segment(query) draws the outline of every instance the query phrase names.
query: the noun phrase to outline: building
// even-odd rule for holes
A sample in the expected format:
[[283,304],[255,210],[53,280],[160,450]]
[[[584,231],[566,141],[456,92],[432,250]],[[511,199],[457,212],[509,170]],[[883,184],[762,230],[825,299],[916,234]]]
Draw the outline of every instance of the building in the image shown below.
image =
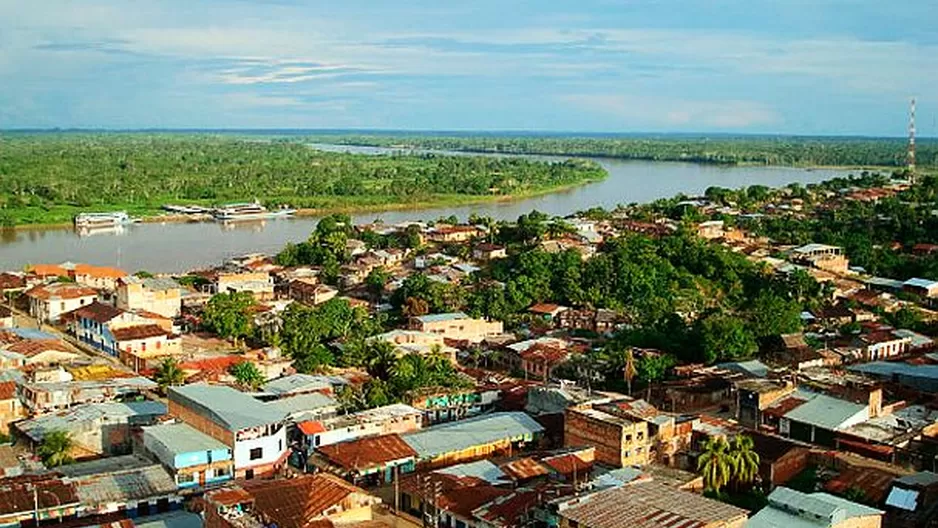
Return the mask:
[[759,455],[759,473],[763,488],[767,492],[779,485],[783,485],[807,468],[810,448],[804,445],[779,436],[749,430],[746,434],[752,438],[754,446],[753,451]]
[[558,315],[569,308],[560,305],[547,303],[537,303],[528,308],[528,312],[543,319],[544,321],[552,323]]
[[897,528],[914,528],[933,525],[938,518],[938,474],[926,471],[895,478],[892,482],[883,504],[886,512],[884,525]]
[[566,500],[559,503],[560,528],[670,528],[683,527],[706,528],[740,528],[745,525],[747,518],[746,510],[651,480],[640,480],[625,485]]
[[15,477],[0,479],[0,526],[11,527],[34,524],[37,518],[43,523],[68,519],[74,519],[77,515],[82,502],[78,495],[75,484],[54,473],[36,475],[23,475]]
[[29,310],[31,315],[44,322],[54,323],[59,321],[62,315],[77,309],[82,306],[94,302],[98,293],[95,289],[72,283],[51,283],[53,284],[38,285],[26,291],[25,295],[29,301]]
[[287,295],[292,299],[311,306],[319,305],[338,296],[338,290],[331,286],[325,284],[319,283],[318,279],[297,279],[290,282],[287,286]]
[[0,432],[6,433],[9,429],[10,423],[20,420],[26,416],[25,408],[20,401],[17,391],[17,385],[15,381],[4,381],[0,383]]
[[182,304],[182,287],[172,279],[164,278],[141,278],[129,276],[118,281],[116,295],[116,307],[128,311],[141,311],[150,312],[170,318],[174,318],[180,315]]
[[46,434],[52,431],[66,431],[73,440],[72,457],[78,459],[107,455],[127,454],[132,450],[132,434],[135,429],[146,425],[150,425],[166,414],[166,406],[160,402],[148,401],[122,403],[95,403],[82,405],[54,413],[42,415],[15,423],[13,429],[16,435],[26,440],[35,448],[41,444]]
[[567,361],[571,355],[564,342],[562,345],[546,341],[536,343],[518,352],[520,359],[520,367],[526,379],[530,378],[547,381],[552,378],[553,369]]
[[564,420],[564,447],[581,447],[592,446],[596,448],[595,458],[597,462],[616,467],[622,467],[647,464],[651,459],[653,440],[650,436],[648,425],[645,421],[632,419],[591,408],[570,408],[565,411]]
[[843,253],[843,249],[839,247],[814,243],[794,248],[791,252],[791,261],[834,273],[845,274],[849,268],[849,261]]
[[879,528],[882,524],[883,511],[825,493],[804,493],[784,487],[778,487],[768,497],[768,505],[753,516],[745,526],[749,528],[806,527],[831,528]]
[[283,480],[257,481],[243,487],[227,487],[206,492],[204,496],[204,507],[205,528],[261,528],[275,525],[279,528],[324,528],[335,524],[356,526],[352,523],[372,520],[373,506],[381,503],[380,499],[353,485],[333,475],[320,473]]
[[507,252],[504,246],[488,243],[482,243],[476,245],[473,249],[472,256],[474,260],[488,261],[507,257]]
[[457,420],[478,415],[493,410],[500,399],[500,391],[496,388],[483,388],[462,390],[433,387],[429,387],[415,391],[412,391],[408,398],[408,404],[423,412],[423,424],[430,425]]
[[723,238],[725,233],[724,226],[724,222],[721,220],[713,220],[702,222],[697,226],[697,234],[698,236],[707,240],[711,240]]
[[344,386],[348,383],[342,378],[330,376],[321,376],[297,373],[272,380],[267,383],[264,387],[264,392],[279,398],[296,396],[304,394],[317,393],[328,395],[334,394],[336,386]]
[[795,391],[794,385],[786,382],[762,379],[749,379],[736,382],[736,419],[744,426],[755,429],[763,422],[762,413],[780,399],[791,394]]
[[263,272],[248,272],[244,273],[218,273],[212,284],[212,293],[216,294],[223,293],[230,293],[247,292],[252,294],[257,301],[268,301],[274,299],[274,282],[272,277],[269,273]]
[[182,509],[182,500],[178,488],[170,475],[161,465],[136,455],[105,458],[63,466],[56,469],[66,476],[69,482],[74,484],[81,503],[80,515],[88,517],[112,514],[135,518]]
[[426,355],[437,353],[443,354],[455,365],[458,349],[446,345],[444,336],[439,334],[414,330],[402,330],[398,329],[371,337],[372,340],[383,340],[394,344],[399,355],[411,354]]
[[308,456],[316,448],[370,436],[379,436],[391,434],[402,434],[420,430],[422,426],[422,411],[403,404],[393,404],[381,407],[319,421],[307,421],[297,425],[303,436],[302,443]]
[[316,465],[321,469],[334,473],[355,484],[368,485],[377,485],[394,481],[398,475],[414,471],[417,453],[395,433],[390,435],[366,437],[317,448],[317,455],[310,463]]
[[73,381],[71,374],[61,371],[65,379],[56,381],[25,381],[20,386],[20,398],[30,412],[40,414],[89,403],[103,403],[136,398],[157,388],[157,383],[143,377],[120,378],[116,377],[99,381]]
[[439,243],[459,243],[468,241],[476,236],[480,236],[484,233],[478,228],[473,226],[453,225],[440,225],[430,230],[425,234],[428,241]]
[[235,478],[250,479],[275,473],[285,465],[289,449],[284,418],[279,412],[248,395],[229,387],[199,384],[172,387],[168,390],[169,412],[199,431],[223,443],[233,451]]
[[13,313],[11,309],[5,306],[0,305],[0,328],[14,328],[14,320]]
[[149,360],[166,356],[182,354],[181,336],[167,331],[158,324],[143,324],[141,325],[127,326],[116,328],[111,331],[119,352],[120,360],[131,367],[135,371],[146,369]]
[[903,283],[902,288],[903,291],[927,299],[932,299],[938,296],[938,281],[934,281],[920,278],[915,278],[907,280]]
[[538,442],[545,429],[528,415],[522,412],[501,412],[439,425],[420,431],[402,435],[403,440],[416,452],[418,465],[437,467],[483,458],[498,453],[511,453]]
[[[836,398],[823,394],[804,393],[800,391],[798,396],[786,399],[784,411],[789,407],[788,402],[792,402],[791,408],[781,416],[779,423],[779,433],[784,436],[805,442],[813,443],[830,447],[836,447],[837,433],[864,422],[876,414],[875,410],[871,411],[870,403],[862,404]],[[882,391],[876,391],[880,399]]]
[[32,339],[22,339],[6,345],[0,345],[0,349],[4,354],[18,356],[24,365],[45,365],[66,364],[83,356],[62,341],[46,333],[47,337]]
[[120,279],[129,276],[126,272],[117,268],[101,266],[95,266],[84,264],[75,264],[66,268],[69,275],[76,283],[100,290],[105,290],[113,292],[116,288]]
[[172,475],[178,487],[184,488],[215,485],[232,479],[234,472],[232,451],[229,446],[199,431],[184,423],[175,423],[143,428],[143,444],[146,450],[159,460]]
[[502,321],[488,321],[481,319],[474,319],[461,312],[425,315],[411,318],[408,326],[412,330],[440,335],[447,339],[477,343],[488,337],[502,334],[504,330]]

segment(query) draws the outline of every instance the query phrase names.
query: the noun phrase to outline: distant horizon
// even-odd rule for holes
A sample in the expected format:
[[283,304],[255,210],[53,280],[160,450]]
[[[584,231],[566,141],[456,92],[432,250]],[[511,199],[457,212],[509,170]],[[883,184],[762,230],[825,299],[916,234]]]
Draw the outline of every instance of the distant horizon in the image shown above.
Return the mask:
[[[908,141],[908,136],[821,134],[811,134],[723,132],[603,132],[570,130],[478,129],[417,129],[395,128],[200,128],[156,128],[150,127],[132,128],[78,127],[71,128],[54,127],[50,128],[0,128],[0,134],[24,134],[87,133],[122,134],[168,133],[173,134],[212,133],[290,135],[333,135],[339,137],[344,135],[465,137],[470,136],[491,137],[584,137],[601,139],[632,138],[712,138],[731,139],[757,138],[770,139],[774,138],[848,140],[877,140]],[[916,142],[927,142],[938,141],[938,136],[928,136],[916,135]]]

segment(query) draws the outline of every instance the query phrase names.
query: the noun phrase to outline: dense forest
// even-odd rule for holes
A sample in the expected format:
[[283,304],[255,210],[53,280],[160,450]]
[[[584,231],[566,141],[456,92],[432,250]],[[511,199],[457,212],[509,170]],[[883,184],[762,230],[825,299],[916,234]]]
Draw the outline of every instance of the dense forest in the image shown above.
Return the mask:
[[[728,136],[706,137],[570,137],[548,136],[438,136],[434,135],[420,136],[361,134],[357,135],[328,135],[309,138],[315,142],[399,148],[440,149],[479,152],[607,157],[611,158],[658,161],[679,161],[722,164],[750,164],[792,166],[866,166],[899,167],[906,164],[906,143],[904,139],[894,138],[760,137],[734,137]],[[918,143],[917,158],[920,167],[938,167],[938,140],[922,139]]]
[[605,178],[605,171],[596,164],[579,159],[561,163],[545,163],[520,159],[430,155],[396,155],[378,156],[320,152],[296,142],[216,136],[128,134],[0,134],[0,223],[6,225],[66,222],[78,211],[125,209],[135,214],[153,214],[163,203],[210,204],[257,199],[270,206],[287,205],[299,208],[332,209],[408,204],[442,204],[536,193]]

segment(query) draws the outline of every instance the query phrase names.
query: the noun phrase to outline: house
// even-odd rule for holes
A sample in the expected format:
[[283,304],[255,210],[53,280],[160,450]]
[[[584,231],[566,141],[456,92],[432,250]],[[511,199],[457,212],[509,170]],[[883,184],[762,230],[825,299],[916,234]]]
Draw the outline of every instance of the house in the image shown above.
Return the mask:
[[[876,414],[875,410],[871,413],[871,403],[856,403],[826,395],[801,391],[794,397],[787,400],[793,401],[792,408],[782,415],[779,422],[779,433],[784,436],[806,442],[832,447],[836,446],[837,432],[866,421],[872,416]],[[799,396],[809,398],[798,405]],[[875,392],[881,400],[881,389]],[[869,400],[874,401],[872,393]]]
[[755,514],[746,524],[746,528],[768,528],[809,526],[823,528],[879,528],[882,524],[883,511],[825,493],[805,493],[784,487],[778,487],[768,497],[768,505]]
[[34,339],[22,339],[6,345],[0,345],[0,351],[8,355],[14,355],[20,357],[23,365],[43,365],[66,364],[83,357],[82,355],[52,335],[47,334]]
[[84,264],[75,264],[66,268],[69,277],[79,284],[100,290],[114,291],[116,289],[120,279],[129,276],[126,272],[117,268],[101,266],[95,266]]
[[479,228],[473,226],[453,225],[441,225],[431,229],[425,234],[428,241],[439,243],[459,243],[468,241],[473,238],[484,234]]
[[564,447],[581,447],[594,446],[596,450],[595,458],[598,462],[615,467],[624,467],[634,465],[645,465],[651,458],[653,440],[650,435],[648,425],[644,420],[633,419],[590,408],[568,408],[564,415]]
[[735,382],[736,392],[736,419],[745,426],[756,430],[763,422],[763,414],[765,410],[783,398],[792,394],[795,390],[794,384],[774,380],[758,379],[747,379]]
[[399,355],[416,354],[425,356],[434,353],[439,353],[445,356],[454,364],[456,363],[456,354],[458,350],[445,344],[445,337],[441,334],[411,330],[393,330],[389,332],[370,337],[371,340],[383,340],[394,344]]
[[347,382],[342,378],[331,376],[321,376],[297,373],[272,380],[264,386],[264,392],[268,393],[279,398],[295,396],[304,394],[319,393],[327,395],[335,394],[337,387],[347,386]]
[[417,453],[396,434],[379,436],[365,437],[345,442],[318,447],[314,463],[321,469],[332,472],[357,485],[377,485],[393,482],[400,474],[414,471]]
[[919,278],[913,278],[904,282],[902,288],[903,291],[926,299],[933,299],[938,297],[938,281]]
[[704,221],[697,225],[697,235],[702,238],[709,240],[718,239],[724,237],[724,222],[721,220]]
[[112,514],[136,518],[178,510],[182,508],[182,498],[176,485],[169,473],[159,464],[136,455],[127,455],[100,459],[63,466],[58,469],[75,488],[82,505],[80,515],[87,517]]
[[169,413],[201,432],[223,443],[233,451],[235,478],[251,479],[275,473],[284,466],[289,452],[284,417],[275,409],[246,394],[229,387],[200,384],[179,386],[168,389]]
[[152,424],[158,419],[166,414],[166,406],[160,402],[148,401],[123,403],[91,403],[21,421],[14,424],[13,430],[17,436],[27,441],[35,448],[41,444],[46,434],[52,431],[66,431],[71,437],[74,445],[71,454],[76,459],[95,457],[105,455],[125,454],[131,451],[132,432],[135,428]]
[[53,283],[51,284],[38,285],[26,291],[24,295],[29,299],[29,310],[31,315],[41,321],[52,323],[58,322],[62,315],[94,301],[99,293],[95,289],[72,283]]
[[82,502],[77,493],[75,484],[55,473],[35,474],[0,479],[0,526],[10,527],[33,524],[37,518],[44,523],[56,520],[72,519],[77,516]]
[[537,444],[545,429],[528,415],[522,412],[500,412],[434,426],[424,430],[401,435],[403,439],[417,454],[417,463],[422,466],[437,467],[488,457],[496,453],[510,453],[523,448],[529,444]]
[[488,321],[481,319],[474,319],[461,312],[435,314],[413,317],[409,320],[409,326],[411,330],[441,335],[446,339],[466,341],[477,343],[488,337],[502,334],[504,330],[502,321]]
[[531,306],[528,310],[528,312],[542,319],[547,322],[553,322],[560,313],[568,309],[569,308],[560,305],[547,303],[538,303]]
[[0,272],[0,295],[0,300],[4,300],[4,295],[9,294],[13,294],[24,291],[28,287],[26,276],[20,273]]
[[568,309],[559,312],[553,319],[555,321],[558,328],[570,330],[583,330],[601,334],[614,331],[619,321],[618,315],[613,310],[600,309],[596,310],[588,309],[578,310],[572,309]]
[[214,279],[211,289],[213,294],[245,292],[251,293],[257,301],[268,301],[274,299],[274,284],[272,276],[268,273],[264,272],[248,272],[244,273],[218,273]]
[[753,451],[759,455],[759,474],[763,487],[767,492],[778,486],[783,485],[807,468],[810,448],[804,445],[779,436],[753,431],[747,431],[746,435],[752,439],[754,446]]
[[14,328],[14,320],[13,313],[11,309],[5,306],[0,305],[0,328]]
[[[430,526],[435,524],[446,527],[454,527],[481,528],[491,526],[477,516],[476,512],[491,519],[495,516],[494,501],[505,501],[514,494],[507,485],[511,482],[508,476],[497,466],[486,459],[470,464],[463,464],[422,474],[407,476],[400,482],[400,495],[401,510],[415,517],[427,519]],[[510,521],[506,523],[497,523],[493,526],[519,526]],[[493,504],[492,511],[485,507]]]
[[638,480],[623,486],[600,491],[559,502],[557,507],[560,518],[559,528],[619,528],[623,527],[638,528],[664,528],[685,527],[706,528],[740,528],[745,525],[748,511],[652,480]]
[[790,257],[793,262],[810,266],[822,270],[840,274],[846,274],[849,268],[849,261],[843,253],[843,248],[816,243],[812,243],[791,249]]
[[296,478],[253,482],[242,487],[232,486],[206,492],[203,499],[205,528],[261,528],[265,526],[276,526],[280,528],[325,528],[336,524],[354,527],[354,522],[371,521],[373,507],[381,503],[380,499],[338,477],[325,473],[303,475]]
[[15,381],[2,381],[0,384],[0,433],[6,433],[9,429],[10,424],[25,417],[26,413],[17,393],[17,385]]
[[133,399],[157,388],[157,383],[143,377],[115,377],[98,381],[73,381],[71,375],[64,371],[59,371],[61,379],[25,381],[20,386],[20,398],[31,413],[39,414],[67,408],[76,405],[113,402],[119,399],[126,400]]
[[234,472],[232,451],[229,446],[199,431],[184,423],[172,423],[143,428],[143,444],[145,449],[160,461],[172,475],[178,487],[185,488],[214,485],[232,479]]
[[504,246],[488,243],[482,243],[476,245],[473,249],[472,256],[474,260],[488,261],[507,257],[507,251]]
[[287,286],[287,295],[292,299],[311,306],[321,304],[337,296],[339,291],[335,288],[326,284],[322,284],[317,280],[301,279],[297,279],[290,282]]
[[149,360],[162,357],[181,354],[182,350],[180,336],[169,332],[157,324],[141,324],[143,325],[124,326],[111,330],[122,363],[129,365],[135,371],[146,369]]
[[559,346],[555,343],[543,342],[539,342],[518,352],[520,359],[520,368],[524,372],[525,380],[529,378],[547,381],[551,379],[552,375],[553,369],[567,361],[570,357],[570,353],[566,346]]
[[317,392],[306,394],[302,394],[273,400],[266,403],[268,407],[274,409],[282,415],[291,427],[295,424],[309,420],[320,420],[333,417],[339,412],[340,406],[338,402],[330,396]]
[[493,410],[500,399],[500,389],[493,387],[479,387],[472,389],[452,389],[437,387],[428,387],[411,392],[408,396],[406,403],[423,412],[423,424],[429,425],[457,420],[478,415]]
[[169,318],[174,318],[180,316],[182,304],[182,287],[172,279],[164,278],[140,278],[133,276],[128,276],[118,281],[116,295],[116,307],[126,311],[140,311],[151,312]]
[[925,526],[932,526],[938,517],[938,511],[935,507],[938,502],[938,474],[927,471],[917,473],[896,478],[892,481],[883,505],[885,512],[885,525],[897,528],[915,528]]
[[390,405],[317,421],[306,421],[297,425],[303,436],[301,443],[307,455],[311,455],[315,448],[370,436],[379,436],[391,434],[402,434],[420,430],[422,426],[422,412],[405,404],[392,404]]

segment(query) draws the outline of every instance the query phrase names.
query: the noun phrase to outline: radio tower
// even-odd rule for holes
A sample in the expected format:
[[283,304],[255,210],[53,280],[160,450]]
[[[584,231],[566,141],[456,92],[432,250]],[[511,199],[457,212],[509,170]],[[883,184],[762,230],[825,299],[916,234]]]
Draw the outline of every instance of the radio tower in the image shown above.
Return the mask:
[[909,140],[907,156],[907,166],[910,181],[914,184],[915,176],[915,98],[912,97],[910,107],[909,136]]

